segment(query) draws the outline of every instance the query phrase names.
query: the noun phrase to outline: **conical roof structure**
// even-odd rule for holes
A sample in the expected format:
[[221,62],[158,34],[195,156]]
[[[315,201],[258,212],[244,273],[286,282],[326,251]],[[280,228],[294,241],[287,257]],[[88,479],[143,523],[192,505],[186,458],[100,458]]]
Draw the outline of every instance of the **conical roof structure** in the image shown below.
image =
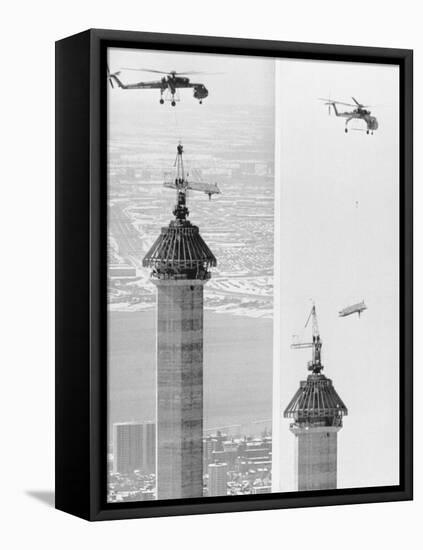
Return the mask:
[[163,227],[160,234],[144,258],[143,263],[143,267],[152,267],[155,273],[162,276],[166,274],[170,276],[188,274],[198,275],[201,279],[201,274],[205,275],[208,271],[210,267],[215,267],[217,262],[215,257],[199,233],[199,228],[185,219],[182,223],[179,221],[172,221],[168,227]]
[[310,422],[326,419],[328,424],[341,422],[343,416],[348,414],[348,410],[336,391],[331,380],[327,378],[322,374],[313,374],[307,377],[307,381],[301,381],[299,388],[284,411],[284,418],[293,418],[297,423]]

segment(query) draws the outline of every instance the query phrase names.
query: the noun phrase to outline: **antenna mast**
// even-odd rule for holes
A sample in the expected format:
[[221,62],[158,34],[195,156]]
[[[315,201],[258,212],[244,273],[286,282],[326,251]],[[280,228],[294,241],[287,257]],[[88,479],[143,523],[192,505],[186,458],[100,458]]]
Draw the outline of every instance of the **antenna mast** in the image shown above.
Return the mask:
[[183,146],[180,142],[177,146],[177,153],[174,165],[176,166],[176,172],[175,183],[177,203],[174,208],[173,213],[178,221],[181,222],[185,221],[187,216],[189,215],[189,211],[186,205],[186,194],[188,183],[185,179],[185,176],[183,160]]

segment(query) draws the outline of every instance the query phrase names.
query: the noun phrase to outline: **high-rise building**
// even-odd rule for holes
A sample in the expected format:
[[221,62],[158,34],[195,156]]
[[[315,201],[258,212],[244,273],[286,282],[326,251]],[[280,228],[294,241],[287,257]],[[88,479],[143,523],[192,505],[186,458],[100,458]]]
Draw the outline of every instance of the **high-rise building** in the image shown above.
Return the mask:
[[224,451],[238,451],[238,444],[236,441],[232,440],[227,440],[223,442],[223,447]]
[[213,461],[212,457],[213,447],[213,442],[211,436],[206,436],[203,440],[203,472],[207,472],[208,464],[212,463]]
[[310,344],[304,343],[293,344],[293,347],[309,347],[313,349],[312,359],[308,364],[308,369],[312,371],[305,381],[300,381],[300,386],[284,412],[284,416],[293,420],[290,429],[296,439],[295,467],[297,490],[337,489],[337,435],[342,426],[343,416],[348,414],[347,408],[337,393],[331,381],[322,374],[321,351],[322,344],[318,330],[315,306],[309,316],[313,316],[313,340]]
[[143,463],[143,433],[144,427],[142,423],[134,422],[113,423],[113,473],[130,474],[137,470],[142,469]]
[[212,456],[214,462],[223,462],[227,463],[230,470],[234,470],[235,462],[238,456],[238,449],[229,449],[222,451],[213,451]]
[[147,473],[155,473],[156,467],[156,424],[153,422],[144,422],[144,433],[143,456],[143,470]]
[[[203,287],[210,277],[210,268],[216,265],[216,259],[200,235],[198,228],[187,220],[186,192],[188,188],[195,189],[195,185],[189,184],[185,177],[182,155],[184,147],[177,145],[176,176],[173,182],[165,182],[165,186],[176,189],[177,203],[173,211],[175,218],[167,227],[162,228],[161,233],[144,258],[143,265],[152,268],[151,279],[157,288],[157,499],[170,499],[202,496],[203,491]],[[217,192],[217,186],[212,189],[203,184],[201,190],[210,196]]]
[[217,464],[209,464],[208,469],[208,496],[223,496],[227,495],[227,483],[228,465],[225,463],[219,463]]

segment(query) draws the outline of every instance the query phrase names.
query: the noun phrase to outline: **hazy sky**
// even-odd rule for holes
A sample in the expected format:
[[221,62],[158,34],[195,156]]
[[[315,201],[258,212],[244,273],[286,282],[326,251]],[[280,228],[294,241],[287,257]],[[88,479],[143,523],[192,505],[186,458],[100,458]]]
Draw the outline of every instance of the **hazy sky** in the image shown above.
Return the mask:
[[[292,334],[300,334],[305,341],[309,341],[312,329],[302,330],[314,299],[316,303],[323,346],[324,374],[333,380],[336,389],[348,407],[349,413],[338,436],[338,487],[347,487],[398,483],[398,207],[398,69],[391,66],[285,60],[277,62],[276,79],[276,150],[277,166],[276,189],[279,200],[279,230],[275,231],[277,259],[276,267],[281,279],[275,278],[276,297],[280,307],[275,328],[276,354],[274,436],[281,435],[275,447],[274,475],[280,479],[281,489],[292,489],[293,454],[295,438],[289,431],[289,422],[279,416],[299,386],[299,381],[307,376],[306,363],[310,358],[310,350],[290,350]],[[350,102],[352,95],[362,102],[373,106],[372,113],[379,119],[379,130],[372,136],[360,131],[344,132],[345,119],[328,116],[327,108],[317,98],[329,95],[341,101]],[[338,317],[338,310],[364,299],[369,308],[362,316]],[[350,127],[365,128],[362,121],[353,121]],[[276,463],[282,464],[279,473],[275,469]]]
[[[190,81],[203,83],[209,91],[209,96],[204,100],[203,107],[207,105],[273,105],[274,95],[274,63],[272,59],[256,57],[217,55],[210,55],[191,53],[178,53],[131,49],[122,49],[110,48],[109,53],[109,66],[111,72],[119,71],[122,67],[141,68],[168,71],[174,70],[178,72],[191,71],[204,71],[204,75],[188,75]],[[133,100],[146,103],[151,107],[151,102],[156,99],[158,104],[160,94],[157,90],[117,90],[116,97],[125,95],[124,101],[131,101],[131,93]],[[123,83],[130,83],[160,80],[161,75],[147,72],[122,71],[120,77]],[[196,101],[192,98],[193,89],[180,90],[181,100]]]

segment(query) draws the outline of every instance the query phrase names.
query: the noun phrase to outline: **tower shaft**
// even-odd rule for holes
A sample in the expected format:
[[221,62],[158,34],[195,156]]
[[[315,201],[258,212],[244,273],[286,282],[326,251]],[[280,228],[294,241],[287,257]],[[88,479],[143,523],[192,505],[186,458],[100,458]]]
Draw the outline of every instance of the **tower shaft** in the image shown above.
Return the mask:
[[157,493],[158,499],[186,498],[203,496],[203,447],[202,443],[203,429],[203,290],[204,280],[167,280],[155,280],[157,288]]
[[341,427],[300,427],[293,425],[290,430],[296,436],[295,455],[295,477],[298,491],[332,489],[337,489],[337,433]]
[[172,186],[177,192],[177,203],[173,211],[175,218],[164,228],[144,258],[143,265],[152,268],[151,277],[157,288],[157,464],[157,499],[171,499],[201,497],[203,493],[203,288],[210,276],[210,268],[216,266],[216,259],[200,235],[198,227],[191,224],[187,219],[186,194],[187,187],[182,158],[183,148],[180,143],[177,148],[176,167],[176,177]]

